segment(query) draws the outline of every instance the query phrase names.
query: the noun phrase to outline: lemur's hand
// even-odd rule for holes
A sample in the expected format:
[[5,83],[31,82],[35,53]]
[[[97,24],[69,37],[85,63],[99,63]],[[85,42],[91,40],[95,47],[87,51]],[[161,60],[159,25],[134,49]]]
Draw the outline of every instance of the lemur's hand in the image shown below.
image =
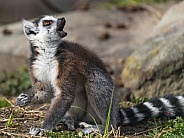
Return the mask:
[[17,97],[16,104],[21,107],[27,106],[31,101],[30,97],[26,94],[23,93],[21,94]]
[[41,90],[41,91],[44,90],[44,84],[42,82],[38,81],[34,83],[34,89]]

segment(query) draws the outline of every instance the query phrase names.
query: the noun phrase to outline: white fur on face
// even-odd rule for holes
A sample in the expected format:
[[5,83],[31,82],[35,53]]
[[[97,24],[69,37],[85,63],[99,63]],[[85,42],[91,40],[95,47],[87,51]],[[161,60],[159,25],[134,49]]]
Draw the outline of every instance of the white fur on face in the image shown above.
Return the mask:
[[[57,32],[56,33],[57,23],[57,19],[52,16],[45,16],[45,17],[41,19],[38,25],[38,28],[39,32],[37,36],[37,40],[38,39],[45,42],[46,41],[52,41],[56,40],[61,39]],[[53,23],[49,26],[43,26],[43,21],[46,20],[51,20],[52,22]]]
[[[52,16],[46,16],[44,17],[39,21],[38,26],[37,26],[31,22],[24,20],[23,19],[24,32],[27,37],[33,44],[38,45],[40,44],[38,43],[42,43],[44,46],[46,42],[47,43],[55,41],[59,41],[59,42],[61,41],[61,37],[59,35],[56,31],[57,25],[57,18],[55,18]],[[53,23],[49,26],[44,26],[43,23],[44,20],[51,20],[52,22]],[[29,32],[32,31],[36,33],[34,34],[30,34],[29,36]],[[49,46],[48,44],[45,45]]]

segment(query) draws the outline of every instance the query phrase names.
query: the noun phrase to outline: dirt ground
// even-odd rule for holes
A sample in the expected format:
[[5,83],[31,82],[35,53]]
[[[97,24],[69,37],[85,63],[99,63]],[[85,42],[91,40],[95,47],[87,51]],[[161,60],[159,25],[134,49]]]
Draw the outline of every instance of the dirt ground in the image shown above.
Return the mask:
[[[2,108],[0,110],[0,137],[31,137],[28,135],[29,129],[34,123],[34,127],[35,126],[39,127],[42,119],[43,119],[43,115],[44,116],[42,111],[35,110],[31,110],[20,108],[16,106],[10,106],[12,107]],[[10,121],[8,122],[8,120],[12,120]],[[9,123],[9,125],[7,124]]]
[[[25,107],[21,108],[15,105],[15,98],[14,98],[10,100],[6,99],[11,105],[12,106],[1,108],[0,109],[0,137],[7,138],[21,137],[22,138],[30,138],[29,132],[31,127],[35,127],[40,128],[44,118],[44,116],[49,108],[50,104],[42,104],[32,105]],[[149,132],[156,128],[160,128],[161,126],[167,119],[157,119],[153,118],[153,119],[142,121],[134,124],[130,124],[122,126],[119,126],[118,130],[109,132],[111,134],[110,138],[114,138],[112,137],[119,138],[117,137],[126,138],[146,138]],[[81,129],[80,126],[76,126],[76,128],[75,132],[69,131],[66,126],[62,123],[59,123],[53,131],[54,132],[59,132],[60,134],[67,133],[67,136],[64,135],[64,137],[70,137],[75,138],[75,136],[77,137]],[[126,101],[125,101],[120,103],[120,108],[123,107],[130,107],[136,104],[134,103]],[[44,134],[44,137],[48,137],[48,133]],[[74,133],[75,135],[70,136],[70,133]],[[1,94],[0,97],[2,97]]]
[[[45,105],[33,110],[32,111],[30,107],[25,108],[21,108],[16,106],[12,106],[4,108],[0,108],[0,137],[12,137],[21,137],[28,138],[31,136],[27,133],[29,133],[29,129],[33,126],[36,127],[40,127],[43,120],[44,116],[45,113],[48,108],[48,105]],[[152,126],[146,121],[136,124],[123,126],[120,127],[122,137],[131,138],[136,138],[141,137],[148,133],[154,126]],[[54,131],[55,132],[60,132],[67,131],[67,128],[61,122],[60,125],[59,123]],[[80,131],[80,127],[76,129],[76,134]]]

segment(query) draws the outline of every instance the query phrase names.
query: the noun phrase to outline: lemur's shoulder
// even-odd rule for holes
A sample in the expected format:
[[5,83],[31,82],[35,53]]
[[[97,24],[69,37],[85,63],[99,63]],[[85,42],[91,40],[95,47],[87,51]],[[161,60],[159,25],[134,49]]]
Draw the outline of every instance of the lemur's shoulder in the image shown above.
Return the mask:
[[88,48],[78,43],[73,42],[65,40],[62,40],[58,47],[57,51],[58,53],[56,54],[58,54],[62,51],[69,52],[73,53],[76,57],[80,57],[82,58],[86,57],[97,58],[95,59],[100,60],[100,58],[92,51]]
[[84,46],[74,42],[66,41],[68,40],[64,40],[59,44],[56,54],[56,56],[62,57],[66,56],[67,59],[74,58],[74,60],[77,60],[77,62],[84,62],[84,64],[89,64],[87,65],[97,67],[104,71],[106,71],[106,70],[105,66],[103,62],[97,55],[98,54],[96,54],[88,48]]

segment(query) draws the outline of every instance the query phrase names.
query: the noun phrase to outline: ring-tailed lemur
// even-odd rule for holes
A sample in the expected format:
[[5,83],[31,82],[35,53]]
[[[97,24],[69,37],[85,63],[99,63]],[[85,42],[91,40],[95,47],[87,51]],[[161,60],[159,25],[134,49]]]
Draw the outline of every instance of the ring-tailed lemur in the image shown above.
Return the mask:
[[[91,51],[78,44],[63,40],[61,39],[67,35],[63,30],[65,23],[65,19],[61,18],[57,19],[52,16],[41,16],[32,22],[23,20],[24,32],[30,42],[31,55],[29,62],[29,71],[32,87],[26,94],[20,94],[17,99],[17,105],[22,106],[28,105],[29,103],[44,102],[51,99],[51,105],[45,117],[41,128],[30,128],[30,135],[42,135],[44,131],[51,130],[61,121],[71,130],[75,130],[75,126],[79,124],[84,126],[83,133],[92,133],[98,131],[103,133],[112,97],[112,104],[110,118],[110,123],[116,130],[119,125],[138,122],[139,121],[153,117],[162,116],[166,116],[171,117],[179,115],[184,115],[184,96],[175,96],[171,95],[160,98],[154,98],[130,108],[119,109],[116,93],[113,93],[114,85],[102,61]],[[98,125],[98,128],[95,124],[95,120]]]

